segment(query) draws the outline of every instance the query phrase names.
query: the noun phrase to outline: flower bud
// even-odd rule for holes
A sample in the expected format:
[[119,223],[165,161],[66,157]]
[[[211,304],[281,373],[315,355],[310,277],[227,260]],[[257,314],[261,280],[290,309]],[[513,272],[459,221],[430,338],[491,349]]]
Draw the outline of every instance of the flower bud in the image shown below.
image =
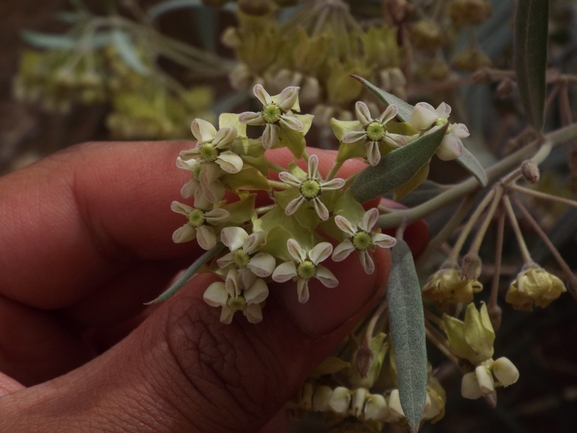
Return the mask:
[[491,17],[492,13],[491,3],[484,0],[453,0],[450,5],[449,10],[449,15],[451,20],[457,27],[478,25],[484,22]]
[[496,89],[496,92],[499,98],[504,99],[509,97],[513,91],[515,87],[515,83],[511,79],[507,78],[502,80],[499,84]]
[[480,275],[482,266],[482,262],[478,254],[474,253],[468,253],[463,259],[463,263],[461,269],[461,278],[470,281],[477,280]]
[[506,302],[512,304],[515,309],[525,311],[532,311],[534,305],[544,308],[566,291],[564,283],[557,277],[553,275],[536,265],[533,265],[519,273],[517,277],[510,286],[506,296]]
[[523,176],[527,181],[531,183],[535,183],[539,181],[540,175],[540,171],[538,166],[536,162],[532,160],[525,160],[521,166],[521,171]]
[[443,37],[441,29],[435,21],[431,19],[422,19],[417,22],[411,27],[410,32],[413,44],[417,50],[418,49],[434,51],[442,45],[443,41]]
[[450,303],[470,303],[474,298],[474,294],[482,291],[482,285],[478,281],[462,279],[460,272],[457,268],[450,268],[448,269],[441,269],[431,276],[423,288],[422,293],[424,297],[433,301],[440,307],[442,307]]
[[492,63],[488,56],[483,52],[477,49],[471,48],[473,49],[468,49],[454,56],[451,62],[454,67],[462,71],[469,72],[474,72],[484,67],[488,67],[492,65]]

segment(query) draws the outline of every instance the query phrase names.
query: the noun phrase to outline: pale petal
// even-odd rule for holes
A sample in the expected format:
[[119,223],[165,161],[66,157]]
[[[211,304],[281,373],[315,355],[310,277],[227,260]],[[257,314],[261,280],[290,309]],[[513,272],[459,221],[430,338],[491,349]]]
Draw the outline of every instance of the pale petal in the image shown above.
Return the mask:
[[267,123],[264,131],[262,137],[262,144],[265,149],[270,149],[274,145],[275,145],[278,140],[279,130],[279,126]]
[[243,312],[249,323],[259,323],[261,322],[263,318],[262,313],[262,306],[259,304],[250,304],[252,305],[247,305]]
[[354,246],[350,240],[346,239],[338,245],[335,248],[333,252],[332,259],[333,261],[338,262],[345,260],[355,249]]
[[379,216],[379,212],[377,208],[372,208],[365,212],[359,226],[360,229],[366,232],[370,232],[376,224],[378,220]]
[[298,95],[299,87],[291,86],[284,89],[279,96],[278,101],[278,105],[284,113],[291,110],[298,100]]
[[387,403],[389,407],[389,415],[392,419],[393,422],[405,416],[404,412],[401,405],[399,391],[398,389],[393,389],[390,394]]
[[222,282],[214,282],[207,288],[203,296],[204,301],[210,306],[215,307],[227,305],[228,298],[229,296],[225,289],[225,284]]
[[181,194],[183,198],[189,198],[194,196],[195,192],[200,185],[198,181],[193,178],[183,185],[181,189]]
[[410,123],[418,130],[425,130],[430,128],[435,122],[439,117],[434,108],[430,104],[423,102],[419,102],[414,108],[411,115]]
[[303,196],[299,196],[288,203],[285,210],[285,214],[287,215],[291,215],[295,213],[301,206],[306,200]]
[[177,167],[179,163],[178,158],[179,158],[188,163],[192,164],[193,162],[188,160],[195,160],[199,157],[200,153],[200,148],[201,146],[199,142],[197,142],[194,148],[181,151],[177,160]]
[[501,384],[506,387],[517,382],[519,376],[519,372],[515,365],[506,357],[502,357],[494,361],[492,368],[494,375]]
[[373,233],[372,236],[372,244],[382,248],[390,248],[396,245],[397,240],[393,237],[382,233]]
[[206,162],[202,164],[201,170],[199,176],[199,181],[204,185],[210,185],[217,181],[222,173],[221,168],[217,164]]
[[218,157],[215,162],[220,166],[222,170],[232,174],[237,173],[243,168],[243,161],[240,156],[235,153],[231,151],[226,151],[221,153]]
[[298,189],[301,185],[302,181],[295,177],[294,175],[287,171],[283,171],[278,174],[280,180],[285,183]]
[[353,131],[347,132],[342,138],[342,142],[344,143],[348,143],[363,142],[368,139],[367,138],[366,131],[362,130],[363,131]]
[[321,220],[326,221],[328,220],[329,216],[329,212],[327,208],[321,200],[318,197],[312,200],[312,201],[315,211]]
[[240,123],[252,126],[260,126],[265,124],[265,122],[263,116],[261,112],[244,112],[239,114],[239,118],[238,118]]
[[296,266],[294,262],[285,262],[278,266],[277,266],[272,275],[272,279],[276,282],[282,283],[287,281],[297,276],[297,271]]
[[357,227],[351,223],[348,219],[343,216],[339,215],[338,215],[336,216],[335,217],[335,222],[338,228],[348,235],[352,237],[353,236],[358,232]]
[[245,290],[249,288],[256,281],[257,277],[251,270],[246,267],[245,267],[237,269],[239,279],[240,279],[242,289]]
[[308,285],[308,280],[307,280],[300,278],[297,281],[297,289],[298,301],[301,303],[305,303],[309,300],[310,296]]
[[381,115],[378,120],[380,123],[384,125],[394,118],[397,115],[398,111],[397,105],[393,104],[389,105],[386,109]]
[[245,253],[250,254],[256,252],[265,241],[265,235],[263,231],[259,231],[253,233],[247,237],[243,244],[242,248]]
[[373,121],[370,111],[367,105],[367,104],[362,101],[357,101],[355,104],[355,111],[357,118],[363,127],[367,125]]
[[320,179],[319,173],[318,170],[318,156],[316,155],[311,155],[309,158],[307,166],[308,168],[307,173],[309,178],[314,179]]
[[202,189],[205,198],[208,202],[213,204],[219,202],[223,197],[225,192],[224,185],[218,181],[203,186]]
[[444,161],[449,161],[453,160],[457,158],[461,155],[463,148],[463,143],[454,133],[450,132],[451,133],[446,134],[441,144],[436,153],[439,158]]
[[264,106],[271,104],[272,100],[269,94],[264,88],[261,84],[256,84],[253,89],[253,92],[255,96],[263,105]]
[[368,392],[366,388],[361,387],[351,391],[352,397],[351,407],[350,410],[352,415],[357,418],[361,415]]
[[322,265],[318,265],[317,270],[315,276],[325,287],[332,288],[336,287],[339,283],[337,279],[331,271]]
[[224,269],[225,268],[231,264],[234,263],[234,253],[230,252],[217,260],[217,263],[220,269]]
[[321,242],[314,246],[309,252],[309,257],[312,262],[317,265],[327,259],[332,254],[333,250],[333,246],[328,242]]
[[469,399],[477,399],[483,395],[483,393],[480,387],[475,373],[471,372],[464,375],[462,379],[461,388],[461,393],[462,397]]
[[201,185],[195,192],[194,197],[194,202],[195,206],[199,209],[210,209],[213,205],[212,197],[211,192],[206,188]]
[[172,236],[173,243],[182,243],[187,242],[193,240],[196,236],[196,232],[194,228],[187,223],[175,231]]
[[208,250],[213,249],[217,242],[217,239],[215,234],[213,228],[206,225],[201,226],[197,227],[196,232],[197,241],[201,248]]
[[483,365],[479,365],[475,370],[475,375],[476,373],[478,383],[481,390],[485,394],[489,393],[494,391],[494,382],[492,377],[489,372],[487,367]]
[[302,131],[303,127],[303,126],[302,122],[295,117],[288,114],[283,114],[280,118],[279,122],[282,127],[288,128],[295,131]]
[[450,106],[444,102],[442,102],[437,108],[435,111],[438,115],[438,117],[445,119],[448,119],[452,110]]
[[407,141],[405,137],[405,136],[398,134],[390,133],[386,132],[384,138],[385,142],[397,147],[401,147],[405,145],[406,145]]
[[222,208],[215,208],[210,211],[206,212],[205,215],[206,221],[210,223],[210,224],[214,224],[218,223],[225,222],[230,218],[230,213],[226,210]]
[[232,321],[235,311],[227,305],[226,305],[224,306],[223,306],[221,311],[220,322],[224,324],[230,324]]
[[226,227],[221,231],[220,238],[222,243],[226,246],[232,251],[234,251],[241,248],[246,240],[249,236],[247,232],[242,228],[232,226],[234,227]]
[[276,262],[273,256],[269,254],[265,253],[259,253],[252,257],[247,265],[247,266],[253,273],[259,277],[264,278],[270,276],[274,270]]
[[240,285],[239,280],[239,276],[237,271],[235,268],[231,268],[228,272],[226,276],[225,285],[225,289],[229,296],[234,297],[240,296],[242,294]]
[[359,258],[362,266],[366,274],[370,275],[374,273],[375,269],[374,261],[373,260],[369,254],[368,251],[359,251]]
[[462,139],[467,138],[470,134],[468,129],[466,125],[461,123],[456,123],[451,125],[452,131],[458,138]]
[[292,239],[288,239],[287,244],[287,249],[289,253],[298,264],[302,263],[306,258],[306,252],[300,245],[297,241],[291,238]]
[[229,147],[236,138],[239,132],[234,127],[230,126],[225,126],[219,130],[216,134],[215,138],[213,140],[212,144],[219,149],[224,149]]
[[185,159],[180,156],[178,156],[176,161],[176,165],[178,168],[193,172],[198,165],[199,163],[194,157],[192,158],[187,158]]
[[329,407],[335,412],[342,415],[346,415],[350,404],[351,398],[350,390],[347,388],[339,386],[333,390],[328,402]]
[[267,298],[269,294],[269,290],[267,285],[265,281],[257,277],[254,282],[249,288],[244,291],[244,297],[249,305],[252,304],[259,304]]
[[383,395],[376,394],[372,394],[366,399],[366,403],[364,409],[364,416],[366,420],[378,420],[382,421],[386,418],[388,411],[387,404],[385,399]]
[[381,158],[380,150],[379,147],[378,142],[373,141],[371,142],[367,142],[366,145],[367,159],[369,163],[371,166],[375,166],[380,162]]
[[199,143],[205,143],[210,142],[216,137],[217,131],[215,127],[210,123],[202,119],[194,119],[191,125],[191,129],[192,133]]
[[328,407],[328,402],[333,391],[332,388],[326,385],[321,385],[316,388],[314,394],[312,404],[313,410],[317,412],[324,412]]
[[177,201],[173,201],[171,204],[171,210],[176,213],[178,213],[187,217],[188,219],[189,214],[195,209],[185,204],[183,204]]

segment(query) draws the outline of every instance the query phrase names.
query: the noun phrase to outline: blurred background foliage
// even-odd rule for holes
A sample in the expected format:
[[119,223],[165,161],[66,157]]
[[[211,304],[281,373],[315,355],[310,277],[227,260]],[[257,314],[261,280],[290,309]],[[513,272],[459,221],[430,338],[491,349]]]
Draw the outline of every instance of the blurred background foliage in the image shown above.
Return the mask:
[[[236,3],[223,0],[127,0],[121,1],[1,0],[0,9],[0,173],[6,173],[75,143],[96,140],[126,140],[191,139],[189,124],[196,116],[214,121],[221,112],[251,109],[250,89],[258,82],[275,94],[288,85],[300,85],[302,110],[316,115],[309,145],[335,149],[338,143],[330,139],[329,118],[351,119],[355,100],[363,99],[377,114],[382,108],[349,74],[359,74],[380,87],[412,103],[426,101],[435,106],[443,100],[453,107],[452,119],[467,124],[472,134],[465,144],[487,167],[531,139],[511,74],[514,0],[472,0],[354,1],[240,0]],[[431,345],[428,355],[448,395],[446,416],[435,425],[425,424],[423,432],[574,432],[577,426],[577,344],[577,307],[567,293],[548,308],[530,313],[515,311],[502,302],[504,321],[496,342],[496,352],[511,359],[522,373],[519,383],[500,392],[498,407],[493,410],[483,401],[468,401],[460,396],[461,374]],[[577,1],[553,0],[551,5],[549,75],[577,72]],[[573,270],[577,267],[577,210],[532,199],[525,202]],[[542,180],[535,188],[567,197],[575,197],[577,161],[576,142],[555,150],[542,167]],[[574,87],[551,79],[545,131],[571,123],[576,114]],[[453,163],[450,170],[433,160],[429,180],[404,202],[411,206],[438,194],[444,186],[460,180],[467,174]],[[512,239],[506,239],[501,281],[503,293],[520,268],[518,249]],[[522,226],[536,262],[555,271],[555,266],[530,225]],[[494,245],[486,241],[480,254],[485,260],[480,282],[489,282]],[[427,219],[432,233],[439,231],[454,210],[449,207]],[[429,272],[437,268],[445,256],[431,258]],[[387,426],[388,431],[402,431],[398,426]]]

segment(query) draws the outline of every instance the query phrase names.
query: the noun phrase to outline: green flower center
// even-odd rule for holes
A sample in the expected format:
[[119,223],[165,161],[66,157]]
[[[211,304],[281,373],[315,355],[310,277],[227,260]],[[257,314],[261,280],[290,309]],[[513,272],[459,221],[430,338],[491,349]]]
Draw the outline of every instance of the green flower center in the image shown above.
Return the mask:
[[193,178],[198,181],[199,181],[200,177],[200,173],[202,168],[201,164],[198,164],[194,166],[193,171]]
[[200,152],[200,154],[203,159],[209,162],[216,160],[219,154],[218,149],[211,144],[205,144],[201,147]]
[[369,249],[373,246],[372,239],[371,235],[364,231],[360,231],[355,234],[352,240],[353,245],[357,251],[365,251]]
[[297,268],[297,272],[298,276],[306,280],[308,280],[312,278],[316,275],[316,266],[313,262],[309,260],[306,260],[299,264]]
[[236,296],[234,297],[230,297],[227,302],[228,305],[232,310],[237,311],[242,310],[246,305],[246,301],[244,297],[242,296]]
[[438,126],[444,126],[448,121],[448,119],[444,118],[439,118],[435,121],[435,125]]
[[281,109],[275,104],[271,104],[265,107],[264,107],[262,112],[264,121],[267,123],[275,123],[279,121],[281,117],[282,113]]
[[233,254],[233,258],[236,265],[241,268],[246,266],[249,262],[250,258],[248,254],[241,249],[237,249]]
[[201,226],[205,223],[205,219],[204,212],[198,209],[194,209],[189,215],[188,220],[190,225],[194,226],[192,227],[197,227]]
[[381,123],[377,122],[371,122],[371,123],[367,125],[366,130],[367,137],[372,141],[379,141],[383,139],[385,134],[385,129]]
[[301,184],[300,188],[300,192],[303,197],[310,200],[315,198],[319,196],[321,192],[321,187],[318,181],[311,179],[307,179]]

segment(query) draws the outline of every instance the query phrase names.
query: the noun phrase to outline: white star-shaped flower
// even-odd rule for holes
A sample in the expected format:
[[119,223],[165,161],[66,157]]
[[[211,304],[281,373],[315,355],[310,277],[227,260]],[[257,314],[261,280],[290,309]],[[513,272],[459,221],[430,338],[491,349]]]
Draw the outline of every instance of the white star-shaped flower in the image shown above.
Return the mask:
[[298,110],[298,94],[299,88],[294,86],[290,86],[286,88],[277,96],[271,97],[261,84],[256,84],[253,89],[253,93],[263,105],[263,110],[259,112],[244,112],[239,115],[239,121],[245,124],[255,126],[265,126],[262,138],[262,145],[267,149],[271,148],[278,140],[281,128],[285,128],[297,131],[303,131],[303,124],[294,115],[292,111],[294,109]]
[[324,266],[319,264],[325,260],[331,255],[333,248],[331,244],[327,242],[321,242],[309,250],[304,250],[297,241],[290,238],[287,242],[287,248],[294,261],[285,262],[276,267],[272,275],[272,279],[277,282],[285,282],[291,279],[296,279],[297,285],[298,301],[305,304],[309,298],[309,292],[308,283],[312,278],[316,278],[326,287],[332,288],[338,286],[338,281],[332,272]]
[[379,215],[378,209],[373,208],[364,213],[361,222],[357,224],[351,223],[348,219],[340,215],[335,216],[335,223],[348,237],[335,248],[332,257],[333,261],[339,262],[345,260],[353,251],[357,251],[363,268],[367,274],[372,274],[375,269],[374,262],[368,251],[374,251],[376,247],[385,248],[392,248],[396,243],[396,239],[388,235],[372,230],[377,222]]
[[372,118],[368,107],[363,101],[358,101],[355,105],[355,109],[358,121],[362,125],[364,129],[360,131],[352,131],[345,134],[342,138],[343,143],[351,143],[360,142],[365,143],[368,162],[373,166],[378,164],[381,158],[379,146],[383,141],[388,143],[396,147],[400,147],[406,144],[406,140],[402,135],[390,133],[386,130],[386,124],[396,116],[398,110],[396,105],[389,105],[383,113],[376,119]]
[[305,203],[310,203],[314,208],[319,217],[324,221],[328,220],[329,216],[329,211],[321,199],[323,191],[330,190],[336,190],[342,188],[345,183],[344,179],[339,178],[335,178],[329,181],[322,180],[318,170],[318,157],[315,155],[310,155],[308,162],[307,176],[298,177],[288,172],[280,172],[279,177],[281,181],[299,190],[299,196],[289,202],[285,210],[286,215],[292,215]]
[[220,208],[214,208],[211,210],[204,210],[173,201],[170,208],[175,212],[187,217],[188,222],[174,232],[172,238],[175,243],[182,243],[190,241],[196,238],[197,242],[203,249],[208,250],[212,249],[216,245],[217,239],[214,230],[211,226],[225,222],[230,218],[230,214],[227,210]]
[[[421,102],[416,104],[411,115],[411,123],[415,128],[421,132],[441,127],[447,123],[451,112],[451,107],[443,101],[436,109],[426,102]],[[455,159],[459,157],[463,150],[463,144],[461,140],[469,136],[469,132],[466,126],[460,123],[450,124],[439,148],[436,153],[441,160],[447,161]]]
[[209,305],[215,307],[222,307],[220,321],[226,324],[230,324],[236,311],[242,311],[244,315],[250,323],[257,323],[262,321],[262,303],[268,297],[269,291],[266,282],[252,273],[239,273],[235,268],[231,268],[228,272],[225,281],[212,283],[206,290],[203,296],[204,301]]
[[260,231],[249,234],[243,229],[239,227],[226,227],[221,232],[221,242],[229,248],[230,252],[217,260],[219,267],[223,269],[234,263],[240,270],[248,268],[253,273],[259,277],[264,278],[270,276],[275,268],[276,262],[272,255],[258,252],[265,239],[264,232]]

